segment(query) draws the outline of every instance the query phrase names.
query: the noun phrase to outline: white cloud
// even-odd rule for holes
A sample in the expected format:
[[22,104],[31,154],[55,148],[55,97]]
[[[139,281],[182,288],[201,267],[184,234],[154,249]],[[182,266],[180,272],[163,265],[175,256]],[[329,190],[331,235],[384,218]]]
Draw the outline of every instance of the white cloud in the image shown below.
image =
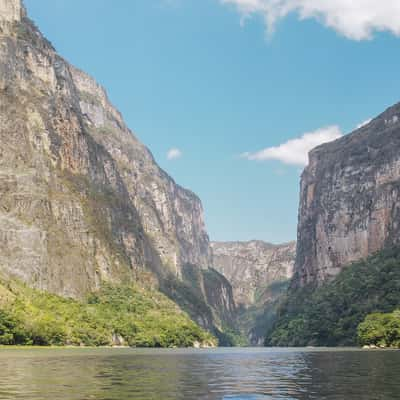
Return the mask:
[[170,160],[174,160],[180,158],[182,155],[182,153],[180,149],[176,148],[171,148],[167,153],[167,159]]
[[224,4],[231,4],[237,7],[237,8],[244,18],[248,17],[254,14],[261,14],[265,21],[269,33],[273,32],[275,26],[277,22],[292,13],[296,13],[300,20],[309,19],[316,19],[326,26],[333,29],[342,35],[350,39],[357,40],[362,40],[369,39],[373,36],[374,32],[387,31],[397,36],[400,36],[400,0],[219,0]]
[[308,154],[310,150],[319,145],[339,138],[343,136],[342,132],[338,126],[334,125],[311,132],[304,133],[300,138],[292,139],[278,146],[266,148],[254,153],[249,153],[249,152],[242,154],[242,157],[251,160],[259,161],[272,160],[278,160],[285,164],[301,166],[304,166],[308,164]]
[[361,123],[356,126],[356,130],[357,129],[361,128],[369,124],[372,120],[372,118],[368,119]]

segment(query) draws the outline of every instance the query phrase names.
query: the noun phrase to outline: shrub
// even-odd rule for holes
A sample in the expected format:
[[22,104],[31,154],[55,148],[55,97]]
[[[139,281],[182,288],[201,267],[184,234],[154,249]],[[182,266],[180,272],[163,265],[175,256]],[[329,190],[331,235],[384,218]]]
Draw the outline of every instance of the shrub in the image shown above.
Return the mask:
[[400,348],[400,309],[392,313],[375,313],[368,315],[358,327],[358,338],[361,345],[373,345],[387,347],[395,347]]

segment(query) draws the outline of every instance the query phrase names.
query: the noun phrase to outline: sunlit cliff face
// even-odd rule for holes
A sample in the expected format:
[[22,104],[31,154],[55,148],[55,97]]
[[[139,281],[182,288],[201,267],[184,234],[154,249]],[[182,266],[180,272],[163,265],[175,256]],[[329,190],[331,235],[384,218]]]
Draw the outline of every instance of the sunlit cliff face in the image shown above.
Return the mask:
[[0,21],[7,21],[9,22],[18,21],[21,19],[22,11],[22,5],[21,0],[0,0]]

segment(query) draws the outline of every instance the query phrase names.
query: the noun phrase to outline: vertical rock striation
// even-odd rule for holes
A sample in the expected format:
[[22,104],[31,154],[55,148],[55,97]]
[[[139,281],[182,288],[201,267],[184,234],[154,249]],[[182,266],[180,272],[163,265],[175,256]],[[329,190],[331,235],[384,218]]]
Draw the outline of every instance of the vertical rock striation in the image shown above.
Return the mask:
[[319,284],[337,275],[343,267],[354,261],[361,259],[385,247],[399,244],[400,228],[400,103],[385,111],[367,125],[340,139],[320,146],[310,152],[308,165],[302,175],[299,214],[297,255],[295,267],[294,288],[308,284]]

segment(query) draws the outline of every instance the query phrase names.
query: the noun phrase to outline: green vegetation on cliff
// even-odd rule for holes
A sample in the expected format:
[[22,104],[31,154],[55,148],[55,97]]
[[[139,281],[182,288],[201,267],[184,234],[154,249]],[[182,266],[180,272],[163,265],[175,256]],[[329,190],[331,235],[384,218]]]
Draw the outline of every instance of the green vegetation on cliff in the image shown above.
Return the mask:
[[[396,248],[382,251],[365,260],[353,264],[344,269],[334,280],[319,287],[307,287],[294,291],[289,291],[278,312],[278,316],[272,328],[267,334],[265,344],[275,346],[304,346],[308,345],[323,346],[353,345],[358,344],[357,327],[369,313],[390,313],[400,306],[400,249]],[[363,328],[366,325],[361,325],[361,333]],[[379,319],[374,320],[375,325]],[[367,318],[367,323],[372,321]]]
[[376,313],[368,315],[358,328],[358,338],[361,345],[373,345],[381,347],[393,347],[400,348],[400,310],[397,310],[392,313]]
[[116,287],[106,285],[99,291],[90,295],[86,302],[80,302],[29,288],[23,284],[0,281],[0,344],[7,345],[80,345],[95,346],[121,344],[138,347],[191,347],[195,341],[215,343],[211,335],[205,332],[193,322],[163,295],[154,290],[131,285]]

